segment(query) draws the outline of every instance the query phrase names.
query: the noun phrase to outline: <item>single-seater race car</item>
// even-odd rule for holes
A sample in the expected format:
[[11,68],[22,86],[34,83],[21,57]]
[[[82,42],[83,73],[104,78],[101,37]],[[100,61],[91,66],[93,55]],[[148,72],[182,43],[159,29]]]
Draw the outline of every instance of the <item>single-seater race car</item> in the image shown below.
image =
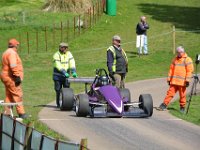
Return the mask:
[[73,94],[73,90],[69,88],[64,88],[61,90],[60,107],[61,110],[71,110],[75,107],[76,116],[80,117],[84,117],[88,116],[93,117],[148,117],[152,116],[153,112],[153,102],[152,98],[150,94],[140,94],[138,102],[131,102],[131,95],[129,89],[125,88],[120,89],[113,85],[105,69],[97,69],[95,78],[84,78],[68,79],[69,82],[74,82],[85,83],[85,93],[76,95]]

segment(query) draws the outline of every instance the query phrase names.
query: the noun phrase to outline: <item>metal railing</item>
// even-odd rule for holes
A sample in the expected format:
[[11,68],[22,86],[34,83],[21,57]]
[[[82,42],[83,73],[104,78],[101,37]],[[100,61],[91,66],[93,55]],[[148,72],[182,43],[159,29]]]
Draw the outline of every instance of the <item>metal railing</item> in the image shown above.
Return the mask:
[[0,149],[3,150],[62,150],[66,149],[73,150],[88,150],[87,145],[87,139],[82,139],[79,144],[79,142],[71,142],[58,140],[51,137],[45,135],[34,129],[34,128],[24,124],[9,116],[2,114],[1,113],[0,136]]

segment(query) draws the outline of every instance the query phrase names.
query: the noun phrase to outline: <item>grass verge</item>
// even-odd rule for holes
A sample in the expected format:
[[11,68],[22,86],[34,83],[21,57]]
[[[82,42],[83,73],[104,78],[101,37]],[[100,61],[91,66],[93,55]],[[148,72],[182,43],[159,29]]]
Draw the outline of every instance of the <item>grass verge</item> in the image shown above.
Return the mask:
[[[179,102],[177,101],[173,103],[169,106],[170,113],[177,117],[182,119],[200,126],[200,115],[199,111],[200,105],[200,93],[199,95],[195,95],[193,96],[191,101],[190,106],[188,113],[189,114],[183,114],[179,112]],[[188,97],[187,98],[188,100]]]

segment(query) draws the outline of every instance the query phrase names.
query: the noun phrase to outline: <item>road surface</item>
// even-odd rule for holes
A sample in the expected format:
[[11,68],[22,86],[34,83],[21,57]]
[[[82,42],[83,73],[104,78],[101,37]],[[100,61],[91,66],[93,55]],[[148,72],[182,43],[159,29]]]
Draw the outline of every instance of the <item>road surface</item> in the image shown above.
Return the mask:
[[[118,150],[136,150],[140,149],[157,150],[200,150],[200,127],[177,118],[169,114],[168,111],[161,112],[154,109],[153,117],[149,118],[83,118],[79,118],[75,116],[75,112],[61,112],[56,108],[50,106],[55,106],[55,102],[53,102],[39,112],[39,117],[42,122],[46,124],[52,129],[76,142],[80,141],[83,137],[88,139],[88,148],[92,150],[111,150],[109,149]],[[132,101],[137,101],[140,94],[150,93],[153,97],[154,107],[158,107],[163,100],[165,96],[168,86],[164,77],[159,79],[154,79],[139,81],[131,83],[126,84],[126,87],[130,89]]]

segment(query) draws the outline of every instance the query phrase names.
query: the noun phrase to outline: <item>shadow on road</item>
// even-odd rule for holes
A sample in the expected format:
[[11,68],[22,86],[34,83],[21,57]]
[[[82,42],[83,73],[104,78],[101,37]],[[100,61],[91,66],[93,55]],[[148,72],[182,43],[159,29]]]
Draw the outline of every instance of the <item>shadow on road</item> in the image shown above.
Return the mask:
[[54,105],[50,105],[46,104],[48,105],[37,105],[33,107],[41,107],[54,108],[58,108]]

